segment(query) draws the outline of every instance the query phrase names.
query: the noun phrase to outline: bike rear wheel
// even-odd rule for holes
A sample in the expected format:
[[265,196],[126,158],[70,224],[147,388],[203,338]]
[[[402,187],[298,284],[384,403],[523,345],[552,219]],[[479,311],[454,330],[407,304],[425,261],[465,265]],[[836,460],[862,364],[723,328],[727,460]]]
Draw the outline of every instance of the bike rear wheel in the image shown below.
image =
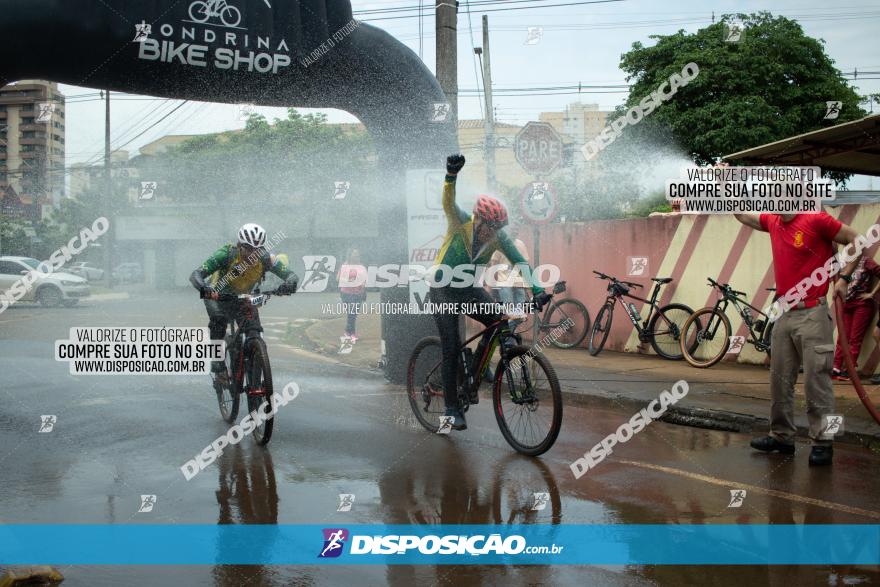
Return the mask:
[[[272,435],[274,422],[273,405],[273,388],[271,370],[269,362],[267,348],[264,340],[260,338],[250,340],[249,359],[246,371],[243,388],[247,398],[248,409],[252,416],[258,424],[253,431],[254,440],[260,445],[267,445]],[[258,421],[262,419],[262,424]]]
[[538,456],[551,448],[557,439],[561,426],[563,408],[561,390],[555,370],[543,354],[532,355],[527,346],[516,346],[505,352],[507,362],[504,369],[497,369],[493,390],[493,403],[496,419],[504,438],[517,452],[530,456]]
[[578,300],[568,298],[553,303],[548,310],[546,321],[542,324],[542,329],[553,331],[559,329],[559,335],[551,339],[551,343],[558,348],[565,349],[577,347],[583,341],[590,329],[590,318],[586,307]]
[[683,326],[680,347],[686,361],[692,366],[698,368],[708,368],[719,362],[727,352],[730,343],[731,325],[727,315],[713,307],[707,307],[699,310],[691,315]]
[[446,406],[442,378],[442,345],[439,337],[426,337],[418,342],[410,358],[407,373],[407,392],[411,409],[422,426],[432,433],[436,433],[440,425],[440,417],[445,415]]
[[683,358],[680,341],[683,325],[694,312],[691,308],[682,304],[670,304],[659,309],[658,313],[654,315],[648,327],[651,345],[658,355],[669,360],[679,360]]
[[596,356],[601,352],[608,337],[611,328],[613,316],[613,306],[612,302],[607,302],[600,310],[592,326],[588,348],[589,352],[592,356]]
[[189,8],[189,17],[195,22],[202,23],[207,22],[210,17],[210,11],[207,3],[203,1],[196,1],[191,4]]

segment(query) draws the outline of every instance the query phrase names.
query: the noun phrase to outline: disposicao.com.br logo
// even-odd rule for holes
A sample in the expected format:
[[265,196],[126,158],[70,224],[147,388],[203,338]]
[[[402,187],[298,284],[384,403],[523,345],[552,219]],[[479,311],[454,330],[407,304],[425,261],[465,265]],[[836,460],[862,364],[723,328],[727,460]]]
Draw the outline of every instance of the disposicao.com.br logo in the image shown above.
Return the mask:
[[524,536],[514,534],[504,537],[497,533],[468,535],[458,534],[438,535],[434,534],[420,535],[350,535],[347,529],[340,528],[322,529],[323,537],[323,547],[317,558],[339,557],[343,552],[345,543],[350,540],[349,555],[464,555],[479,556],[483,555],[560,554],[564,547],[555,545],[529,546]]

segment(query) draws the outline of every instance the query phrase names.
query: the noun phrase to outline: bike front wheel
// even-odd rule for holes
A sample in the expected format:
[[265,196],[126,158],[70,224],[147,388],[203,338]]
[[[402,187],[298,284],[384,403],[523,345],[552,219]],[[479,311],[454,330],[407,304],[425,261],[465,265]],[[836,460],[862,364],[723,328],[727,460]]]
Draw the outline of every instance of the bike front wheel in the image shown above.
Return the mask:
[[266,445],[272,436],[274,421],[273,388],[271,371],[266,344],[261,338],[255,338],[250,342],[249,361],[245,374],[244,390],[246,394],[249,411],[256,424],[253,433],[255,441],[260,445]]
[[695,368],[708,368],[719,362],[727,352],[729,345],[731,329],[731,325],[727,315],[711,306],[699,310],[691,315],[685,322],[682,328],[682,335],[680,343],[680,349],[686,361]]
[[533,355],[527,346],[516,346],[505,352],[506,360],[502,359],[502,368],[497,369],[493,389],[493,403],[496,419],[504,438],[517,452],[529,456],[538,456],[551,448],[557,439],[561,427],[563,406],[560,386],[554,368],[543,354]]
[[657,314],[653,316],[648,327],[651,345],[658,355],[669,360],[679,360],[683,358],[680,341],[683,326],[686,321],[694,312],[691,308],[682,304],[670,304],[659,309]]
[[237,27],[241,21],[241,13],[236,7],[230,6],[226,6],[222,11],[220,15],[221,21],[228,27]]
[[771,352],[772,350],[771,344],[772,338],[772,334],[774,323],[768,319],[764,327],[764,330],[762,334],[762,341],[764,345],[768,358],[772,358]]
[[586,307],[580,301],[570,298],[554,302],[548,310],[547,318],[542,327],[558,334],[550,339],[552,344],[558,348],[565,349],[577,347],[583,341],[590,329],[590,318]]
[[607,302],[600,310],[592,326],[588,348],[589,352],[592,356],[596,356],[601,352],[608,337],[611,328],[613,315],[613,306],[612,302]]
[[225,381],[218,381],[212,373],[214,389],[217,395],[218,404],[221,416],[226,423],[233,423],[236,419],[238,414],[240,401],[240,391],[238,387],[238,383],[235,379],[235,357],[233,357],[233,347],[231,337],[226,336],[226,354],[224,366],[226,371],[226,376]]

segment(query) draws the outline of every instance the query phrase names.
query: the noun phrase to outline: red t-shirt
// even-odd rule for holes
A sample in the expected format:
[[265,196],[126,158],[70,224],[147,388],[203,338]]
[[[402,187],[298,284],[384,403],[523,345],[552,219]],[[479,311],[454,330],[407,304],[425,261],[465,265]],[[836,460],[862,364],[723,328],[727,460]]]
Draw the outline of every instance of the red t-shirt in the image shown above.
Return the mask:
[[367,270],[363,265],[357,264],[343,264],[339,271],[337,278],[340,286],[339,288],[342,293],[355,294],[360,294],[364,293],[366,288],[365,284],[367,277]]
[[[770,235],[777,295],[781,297],[803,279],[810,276],[814,270],[824,265],[827,260],[835,254],[834,239],[842,226],[841,222],[824,212],[816,214],[798,214],[790,222],[783,222],[780,216],[775,214],[761,214],[759,218],[761,226]],[[811,287],[803,301],[807,301],[825,297],[829,288],[829,281],[818,287]]]
[[860,295],[868,292],[871,280],[874,276],[880,278],[880,266],[874,260],[867,257],[863,257],[852,274],[852,281],[849,283],[846,296],[846,303],[872,303],[872,300],[861,300]]

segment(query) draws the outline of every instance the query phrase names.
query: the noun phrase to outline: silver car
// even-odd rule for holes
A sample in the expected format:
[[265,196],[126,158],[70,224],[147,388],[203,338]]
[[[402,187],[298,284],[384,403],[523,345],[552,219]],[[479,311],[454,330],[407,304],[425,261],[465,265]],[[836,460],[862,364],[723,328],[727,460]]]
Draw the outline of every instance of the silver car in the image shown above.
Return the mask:
[[103,279],[104,274],[104,270],[96,266],[96,264],[89,262],[76,262],[71,265],[68,271],[70,273],[83,277],[89,281],[99,281]]
[[90,292],[86,279],[66,272],[55,272],[47,274],[38,269],[40,261],[29,257],[11,256],[1,256],[0,261],[0,291],[6,300],[12,302],[14,298],[8,290],[26,275],[33,273],[35,277],[32,285],[18,301],[36,301],[46,307],[55,307],[61,305],[68,307],[75,305],[81,299],[88,296]]

